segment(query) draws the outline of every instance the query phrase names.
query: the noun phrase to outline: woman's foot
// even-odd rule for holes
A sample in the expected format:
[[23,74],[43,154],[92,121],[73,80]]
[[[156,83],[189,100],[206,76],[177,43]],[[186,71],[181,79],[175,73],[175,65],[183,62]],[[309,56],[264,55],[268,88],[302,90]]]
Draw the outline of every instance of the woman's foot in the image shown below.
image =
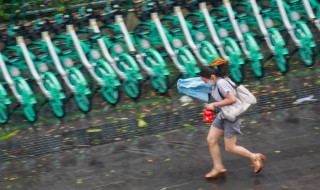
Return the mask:
[[256,153],[255,155],[254,153],[254,159],[252,159],[252,163],[254,167],[254,171],[255,173],[259,173],[262,169],[263,167],[263,163],[262,161],[266,159],[266,156],[260,153]]
[[219,177],[225,177],[226,175],[226,171],[228,170],[224,169],[219,170],[215,169],[212,169],[210,172],[205,175],[205,178],[209,180],[210,179],[215,179]]

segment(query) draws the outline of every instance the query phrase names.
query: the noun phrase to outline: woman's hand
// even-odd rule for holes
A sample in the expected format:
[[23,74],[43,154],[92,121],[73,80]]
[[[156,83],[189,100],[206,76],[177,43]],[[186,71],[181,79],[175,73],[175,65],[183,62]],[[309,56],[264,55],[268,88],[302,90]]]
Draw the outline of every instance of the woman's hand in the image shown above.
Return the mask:
[[208,104],[206,108],[210,110],[213,110],[214,111],[216,106],[215,105],[216,102]]
[[224,106],[233,104],[236,100],[236,99],[235,95],[231,92],[228,92],[226,98],[221,101],[208,104],[207,104],[206,108],[210,110],[213,110],[214,112],[215,108]]

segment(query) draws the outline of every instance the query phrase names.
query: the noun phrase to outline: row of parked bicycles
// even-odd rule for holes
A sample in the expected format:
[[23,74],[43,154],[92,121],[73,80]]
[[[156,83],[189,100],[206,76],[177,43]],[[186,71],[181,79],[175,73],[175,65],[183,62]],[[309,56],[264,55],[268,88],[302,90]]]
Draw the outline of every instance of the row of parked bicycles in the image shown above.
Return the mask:
[[141,93],[141,84],[142,78],[148,80],[154,89],[163,95],[169,90],[169,73],[168,64],[172,64],[183,78],[195,77],[200,72],[199,65],[206,65],[219,56],[229,60],[230,75],[235,81],[240,83],[243,79],[242,65],[250,64],[252,72],[259,78],[263,76],[263,62],[264,56],[259,45],[259,40],[264,39],[271,53],[274,57],[274,63],[284,74],[288,69],[286,41],[283,36],[289,34],[297,49],[303,63],[307,66],[312,66],[316,58],[316,43],[309,27],[315,27],[319,33],[319,3],[315,0],[256,0],[238,1],[233,4],[226,0],[220,2],[214,1],[145,1],[135,9],[136,15],[140,21],[133,31],[128,31],[125,21],[128,12],[119,6],[116,1],[108,1],[103,9],[97,9],[89,6],[80,8],[76,14],[57,14],[52,18],[39,18],[30,23],[21,25],[11,24],[2,32],[1,39],[4,43],[4,47],[0,53],[0,123],[5,123],[9,120],[12,101],[8,96],[9,88],[17,101],[27,120],[34,123],[37,119],[36,100],[30,84],[37,85],[51,107],[54,115],[60,118],[65,116],[66,91],[71,92],[79,109],[84,112],[89,112],[91,107],[91,98],[93,91],[89,86],[97,86],[103,98],[111,104],[117,104],[120,99],[120,86],[131,99],[138,99]]

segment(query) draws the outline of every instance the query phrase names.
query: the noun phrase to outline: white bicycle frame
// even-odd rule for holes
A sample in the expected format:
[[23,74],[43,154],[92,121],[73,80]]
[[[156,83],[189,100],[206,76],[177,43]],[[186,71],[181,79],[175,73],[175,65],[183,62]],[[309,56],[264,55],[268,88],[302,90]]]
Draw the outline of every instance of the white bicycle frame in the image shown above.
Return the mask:
[[229,59],[229,58],[226,54],[223,48],[223,42],[220,40],[216,30],[214,26],[213,25],[210,15],[205,2],[199,4],[200,9],[202,12],[204,16],[206,24],[208,28],[213,41],[216,45],[217,46],[219,51],[221,55],[224,59]]
[[53,60],[55,66],[60,75],[65,82],[66,84],[73,93],[76,93],[76,89],[75,86],[72,85],[67,75],[67,71],[65,71],[61,64],[61,63],[55,50],[54,51],[54,47],[50,37],[47,31],[43,32],[42,33],[42,38],[45,43],[46,43],[50,54]]
[[310,4],[309,0],[302,0],[305,8],[307,12],[309,19],[312,19],[315,25],[318,29],[320,32],[320,20],[319,18],[317,19]]
[[289,34],[296,45],[296,46],[301,47],[302,45],[300,41],[296,36],[294,30],[294,26],[292,25],[291,24],[288,18],[288,15],[287,14],[284,6],[282,0],[276,0],[278,6],[279,12],[280,10],[281,17]]
[[165,33],[162,25],[158,16],[158,13],[154,12],[156,13],[151,13],[151,15],[152,19],[156,26],[158,32],[160,36],[166,50],[169,55],[173,61],[173,62],[180,72],[185,73],[186,73],[186,71],[182,65],[179,62],[176,56],[176,54],[171,46],[167,37]]
[[[98,39],[97,41],[101,50],[103,55],[108,62],[119,76],[122,79],[126,81],[127,80],[128,80],[125,74],[121,71],[120,71],[116,65],[116,61],[111,55],[103,39]],[[90,19],[89,22],[90,29],[91,29],[96,33],[100,33],[100,30],[96,22],[96,19]]]
[[24,37],[20,36],[16,38],[17,42],[17,44],[21,49],[25,60],[32,75],[40,88],[40,89],[48,99],[52,99],[53,98],[50,93],[44,86],[44,84],[42,78],[37,71],[37,70],[31,58],[25,43],[23,38]]
[[3,77],[4,75],[5,80],[8,84],[10,88],[14,95],[20,103],[24,103],[24,101],[20,94],[18,92],[16,88],[16,84],[14,80],[11,77],[4,61],[1,55],[0,56],[0,67],[2,71]]
[[182,29],[183,33],[186,38],[187,42],[191,49],[194,53],[198,59],[201,63],[201,64],[205,66],[207,65],[206,61],[201,55],[198,47],[193,40],[193,39],[187,26],[186,23],[184,16],[180,7],[181,6],[175,6],[174,9],[175,15],[179,18],[179,22]]
[[136,51],[136,50],[131,40],[130,35],[125,24],[124,23],[122,16],[123,15],[116,15],[115,18],[116,24],[119,25],[120,28],[124,36],[125,41],[127,46],[128,46],[130,52],[137,52],[136,58],[136,59],[144,70],[146,71],[148,75],[153,76],[155,76],[155,74],[152,70],[152,69],[147,66],[142,58],[144,56]]
[[251,58],[250,53],[247,48],[244,42],[244,39],[238,23],[235,17],[231,4],[229,0],[224,0],[224,4],[227,10],[229,18],[235,31],[235,33],[237,37],[240,42],[240,46],[241,46],[243,51],[250,60]]
[[73,25],[67,25],[67,32],[72,38],[73,43],[79,56],[81,61],[87,69],[93,78],[97,81],[99,85],[103,87],[106,86],[106,85],[102,79],[95,73],[94,68],[90,63],[85,54],[84,51],[81,46],[78,36],[77,36],[75,31],[73,27]]
[[271,42],[270,38],[270,34],[269,34],[262,17],[259,10],[258,6],[256,2],[256,0],[249,0],[252,6],[253,11],[256,19],[258,23],[260,30],[264,36],[265,42],[266,40],[267,45],[272,52],[273,53],[275,54],[275,49]]

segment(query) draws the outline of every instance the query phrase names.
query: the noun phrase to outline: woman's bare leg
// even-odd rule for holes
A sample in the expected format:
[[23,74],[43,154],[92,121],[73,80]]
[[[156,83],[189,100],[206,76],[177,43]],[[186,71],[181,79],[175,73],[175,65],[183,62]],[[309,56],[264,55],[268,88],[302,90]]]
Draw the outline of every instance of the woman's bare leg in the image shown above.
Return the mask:
[[[213,171],[214,170],[219,171],[224,170],[224,167],[222,161],[221,154],[218,142],[218,141],[222,134],[223,136],[224,131],[213,126],[211,126],[207,137],[207,141],[209,146],[210,154],[213,162],[213,166],[212,173]],[[211,171],[210,173],[207,173],[210,175]]]
[[253,164],[254,168],[254,172],[257,173],[261,171],[263,167],[263,162],[261,161],[266,159],[266,156],[262,154],[258,153],[253,153],[241,146],[236,145],[237,137],[238,136],[234,136],[230,138],[224,138],[225,144],[225,148],[227,152],[231,152],[239,155],[242,156],[249,158]]
[[252,160],[256,159],[255,158],[255,154],[251,152],[245,148],[241,146],[236,145],[237,137],[235,134],[233,137],[229,138],[226,137],[224,138],[225,146],[226,151],[229,152],[237,154],[241,156],[247,157],[248,158]]

